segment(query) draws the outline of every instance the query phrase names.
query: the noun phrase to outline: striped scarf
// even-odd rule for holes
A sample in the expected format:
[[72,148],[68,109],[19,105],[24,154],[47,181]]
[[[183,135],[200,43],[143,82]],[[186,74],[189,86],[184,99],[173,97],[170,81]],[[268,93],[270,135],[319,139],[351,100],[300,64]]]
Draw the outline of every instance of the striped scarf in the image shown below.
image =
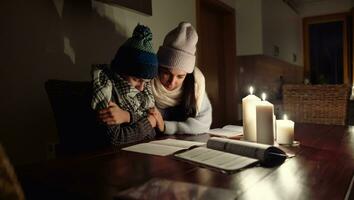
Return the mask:
[[101,65],[97,66],[94,66],[92,71],[93,81],[93,96],[91,104],[91,107],[96,110],[100,110],[108,107],[109,101],[114,101],[121,108],[126,111],[136,114],[139,120],[142,117],[146,117],[148,109],[154,106],[155,102],[151,91],[151,87],[150,83],[146,83],[143,90],[141,92],[134,87],[130,85],[127,81],[117,74],[113,72],[105,65]]

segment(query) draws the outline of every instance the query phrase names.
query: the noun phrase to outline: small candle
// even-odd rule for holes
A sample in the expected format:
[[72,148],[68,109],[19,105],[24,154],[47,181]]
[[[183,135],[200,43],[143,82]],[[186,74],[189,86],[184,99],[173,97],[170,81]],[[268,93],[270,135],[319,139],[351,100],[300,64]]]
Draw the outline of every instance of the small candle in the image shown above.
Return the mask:
[[282,120],[277,120],[276,124],[277,128],[277,142],[280,144],[293,144],[294,138],[294,122],[290,120],[288,120],[286,115],[284,115],[284,119]]
[[273,145],[274,143],[274,106],[270,102],[266,101],[266,95],[264,92],[262,95],[262,101],[257,104],[256,107],[256,122],[257,126],[256,130],[257,136],[257,142],[260,143]]
[[242,99],[243,120],[244,139],[248,141],[255,142],[257,142],[256,127],[256,104],[260,102],[260,98],[254,95],[253,94],[253,86],[249,88],[250,95],[247,96]]

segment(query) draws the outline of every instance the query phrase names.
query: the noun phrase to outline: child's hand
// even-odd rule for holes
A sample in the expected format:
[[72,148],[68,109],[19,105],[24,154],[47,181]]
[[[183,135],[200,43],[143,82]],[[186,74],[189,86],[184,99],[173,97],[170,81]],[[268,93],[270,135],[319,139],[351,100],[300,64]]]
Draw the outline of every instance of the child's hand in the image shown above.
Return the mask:
[[154,116],[154,118],[156,119],[156,123],[158,124],[156,124],[160,132],[164,132],[164,121],[161,114],[157,108],[155,107],[149,109],[149,114],[153,116]]
[[114,125],[130,122],[130,113],[121,109],[118,105],[113,102],[110,101],[108,107],[108,108],[103,109],[98,112],[98,117],[100,120],[108,125]]

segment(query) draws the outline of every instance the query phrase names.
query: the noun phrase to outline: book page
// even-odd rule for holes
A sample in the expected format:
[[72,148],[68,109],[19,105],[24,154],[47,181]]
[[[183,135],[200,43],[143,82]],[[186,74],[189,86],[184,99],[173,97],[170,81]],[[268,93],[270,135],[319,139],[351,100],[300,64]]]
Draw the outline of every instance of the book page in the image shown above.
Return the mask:
[[165,140],[156,140],[149,142],[151,143],[164,145],[171,146],[181,147],[185,149],[187,149],[193,146],[201,146],[207,144],[203,142],[188,141],[186,140],[168,139],[163,139]]
[[233,138],[238,137],[243,135],[243,133],[241,132],[236,132],[220,128],[215,128],[217,129],[210,129],[207,133],[211,134],[212,136],[216,136],[229,138]]
[[211,129],[206,133],[212,134],[210,135],[216,136],[230,138],[236,138],[243,135],[243,127],[241,126],[231,125],[227,125],[222,128],[219,128]]
[[180,150],[184,149],[186,149],[182,147],[170,146],[157,144],[151,143],[143,143],[139,144],[127,147],[122,149],[122,150],[135,152],[140,153],[155,155],[161,156],[165,156],[170,155]]
[[231,125],[226,125],[222,128],[224,129],[232,131],[239,132],[243,133],[243,126]]
[[187,149],[193,146],[201,146],[206,144],[202,142],[187,141],[185,140],[169,139],[165,139],[163,140],[158,140],[152,141],[148,143],[143,143],[127,147],[122,149],[122,150],[148,154],[162,156],[170,155],[180,150]]
[[176,154],[175,153],[175,157],[179,158],[199,164],[203,166],[207,166],[226,171],[234,171],[245,167],[257,162],[257,160],[255,159],[242,156],[229,153],[203,147],[198,147],[182,153]]

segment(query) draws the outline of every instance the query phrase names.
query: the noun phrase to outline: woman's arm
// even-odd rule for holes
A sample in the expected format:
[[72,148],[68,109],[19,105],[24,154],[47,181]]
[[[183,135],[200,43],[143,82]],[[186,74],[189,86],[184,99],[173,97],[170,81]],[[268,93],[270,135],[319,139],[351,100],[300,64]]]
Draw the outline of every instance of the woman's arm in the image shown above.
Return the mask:
[[212,121],[212,109],[211,104],[206,94],[207,93],[205,93],[200,111],[197,115],[196,117],[191,117],[187,118],[187,120],[182,122],[174,121],[165,121],[165,129],[164,133],[169,134],[181,133],[198,134],[207,132],[210,128]]

